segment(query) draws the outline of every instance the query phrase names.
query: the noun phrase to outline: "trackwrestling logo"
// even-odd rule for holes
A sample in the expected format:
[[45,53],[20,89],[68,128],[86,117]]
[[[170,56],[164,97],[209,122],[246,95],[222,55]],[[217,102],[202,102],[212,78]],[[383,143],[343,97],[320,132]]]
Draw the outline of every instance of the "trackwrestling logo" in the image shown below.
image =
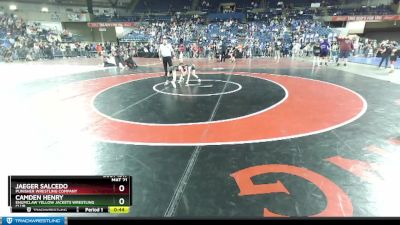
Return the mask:
[[6,217],[8,218],[3,218],[3,224],[14,225],[22,224],[26,225],[45,224],[60,225],[64,225],[64,218],[62,217]]

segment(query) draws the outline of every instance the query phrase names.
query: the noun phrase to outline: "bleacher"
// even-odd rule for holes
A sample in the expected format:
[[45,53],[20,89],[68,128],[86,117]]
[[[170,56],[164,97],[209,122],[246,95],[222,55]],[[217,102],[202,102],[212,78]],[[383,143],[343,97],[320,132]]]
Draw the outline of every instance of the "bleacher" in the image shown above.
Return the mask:
[[382,6],[371,7],[373,6],[367,7],[366,6],[359,8],[351,8],[345,9],[347,8],[341,8],[333,6],[328,8],[328,13],[329,15],[342,16],[362,15],[385,15],[396,14],[391,8],[390,6],[384,5],[380,5]]
[[[381,15],[396,14],[389,5],[369,6],[363,6],[360,8],[347,8],[341,5],[336,0],[327,0],[321,1],[321,8],[311,8],[311,3],[319,2],[314,0],[297,0],[283,1],[285,7],[283,10],[278,4],[282,0],[268,0],[267,5],[266,12],[271,16],[281,15],[283,11],[284,11],[297,19],[311,19],[315,16],[329,16],[368,15]],[[101,22],[117,22],[156,21],[170,21],[174,12],[185,12],[184,8],[191,8],[192,2],[194,0],[187,1],[189,0],[140,0],[133,11],[143,15],[119,16],[97,16],[94,21]],[[251,0],[247,1],[239,0],[218,0],[212,1],[208,0],[210,7],[203,11],[207,13],[207,16],[210,21],[222,21],[231,19],[242,20],[248,17],[248,21],[254,21],[253,15],[245,10],[251,8]],[[219,6],[222,3],[229,3],[236,3],[237,7],[235,12],[227,13],[221,13]],[[199,0],[199,8],[202,9],[202,0]],[[260,1],[254,0],[254,2],[260,3]],[[290,10],[288,12],[287,10],[289,6]],[[265,13],[260,16],[263,17]]]
[[212,22],[217,21],[225,21],[233,19],[234,20],[243,21],[245,18],[245,14],[240,12],[232,12],[230,13],[209,13],[207,16],[208,20]]
[[[220,40],[221,37],[228,42],[244,42],[251,37],[259,42],[271,42],[280,37],[284,42],[291,43],[293,42],[292,31],[305,19],[298,20],[294,19],[290,27],[287,27],[281,23],[267,24],[263,22],[256,22],[244,24],[238,23],[234,23],[231,25],[225,25],[221,22],[212,22],[207,25],[196,25],[196,31],[192,32],[191,38],[187,38],[185,44],[190,43],[197,42],[196,34],[200,34],[208,40],[208,42],[215,40]],[[333,31],[329,28],[319,24],[310,28],[309,28],[306,34],[311,37],[324,37],[333,36]],[[145,42],[152,39],[152,36],[141,31],[133,31],[124,37],[122,40],[127,41]],[[254,25],[256,27],[254,31],[247,30],[243,27]],[[178,44],[178,40],[175,40],[174,44]]]
[[190,7],[192,1],[182,0],[141,0],[135,8],[135,11],[141,13],[147,12],[158,13],[174,11],[183,11],[185,6],[189,5]]
[[6,37],[7,33],[7,32],[4,28],[0,28],[0,40],[2,40]]

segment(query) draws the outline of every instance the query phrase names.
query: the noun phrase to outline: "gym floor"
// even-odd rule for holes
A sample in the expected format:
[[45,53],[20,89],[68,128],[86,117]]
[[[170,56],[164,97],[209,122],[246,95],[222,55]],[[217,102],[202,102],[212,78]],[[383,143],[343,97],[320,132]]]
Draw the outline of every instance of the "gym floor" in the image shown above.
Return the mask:
[[[130,175],[133,179],[133,205],[129,216],[142,217],[244,217],[309,216],[400,216],[398,209],[400,183],[398,177],[400,154],[400,104],[399,71],[391,75],[369,66],[350,63],[346,67],[333,65],[317,67],[307,60],[282,59],[278,62],[273,59],[240,59],[235,63],[221,63],[204,59],[187,60],[196,65],[201,82],[191,81],[189,86],[178,84],[176,90],[170,85],[164,86],[162,63],[156,59],[136,59],[140,67],[134,70],[100,68],[100,59],[73,59],[27,63],[0,64],[2,71],[0,98],[2,103],[0,132],[3,138],[1,155],[0,176],[4,182],[7,175]],[[0,202],[5,203],[7,195],[6,185],[0,185]],[[9,215],[9,209],[2,203],[0,214]]]

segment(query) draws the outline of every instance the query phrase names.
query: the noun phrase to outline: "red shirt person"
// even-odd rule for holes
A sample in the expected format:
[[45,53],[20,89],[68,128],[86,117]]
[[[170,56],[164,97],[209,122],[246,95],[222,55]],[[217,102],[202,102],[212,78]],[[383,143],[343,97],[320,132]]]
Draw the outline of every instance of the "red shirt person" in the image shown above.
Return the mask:
[[[340,52],[339,55],[339,59],[344,59],[344,66],[346,66],[348,58],[350,55],[353,49],[354,49],[353,42],[347,35],[347,37],[339,36],[337,39],[337,40],[339,44],[339,48]],[[338,60],[337,66],[341,65],[340,64]]]

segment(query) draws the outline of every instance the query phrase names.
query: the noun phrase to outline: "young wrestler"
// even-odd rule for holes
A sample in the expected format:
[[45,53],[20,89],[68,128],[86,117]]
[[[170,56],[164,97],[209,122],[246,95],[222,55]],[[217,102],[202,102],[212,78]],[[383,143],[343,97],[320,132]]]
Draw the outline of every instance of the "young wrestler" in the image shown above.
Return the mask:
[[125,64],[131,69],[139,67],[138,66],[133,57],[134,56],[129,56],[129,58],[125,60]]
[[[169,84],[170,82],[175,89],[176,87],[176,71],[178,70],[178,66],[175,65],[173,66],[168,67],[166,79],[166,82],[164,84],[165,86]],[[171,76],[171,75],[172,73],[172,81],[171,81],[167,78]]]
[[230,50],[229,55],[231,59],[232,64],[234,62],[236,62],[236,47],[232,47]]
[[185,79],[183,78],[186,74],[187,76],[186,85],[190,84],[189,83],[190,77],[193,76],[196,78],[199,83],[201,82],[200,78],[196,75],[196,68],[194,64],[189,64],[185,65],[181,63],[180,65],[179,63],[178,69],[181,73],[181,74],[180,78],[179,83],[183,81]]
[[185,64],[181,63],[179,63],[181,64],[169,67],[168,72],[168,76],[171,76],[171,73],[173,78],[172,81],[167,80],[164,85],[168,85],[171,81],[171,83],[175,89],[176,88],[176,84],[177,76],[176,72],[179,71],[180,73],[179,80],[178,82],[180,83],[184,81],[184,76],[187,75],[187,79],[186,84],[187,86],[189,83],[190,76],[194,75],[193,76],[198,80],[199,84],[201,81],[197,75],[196,74],[196,69],[194,64],[183,65]]

